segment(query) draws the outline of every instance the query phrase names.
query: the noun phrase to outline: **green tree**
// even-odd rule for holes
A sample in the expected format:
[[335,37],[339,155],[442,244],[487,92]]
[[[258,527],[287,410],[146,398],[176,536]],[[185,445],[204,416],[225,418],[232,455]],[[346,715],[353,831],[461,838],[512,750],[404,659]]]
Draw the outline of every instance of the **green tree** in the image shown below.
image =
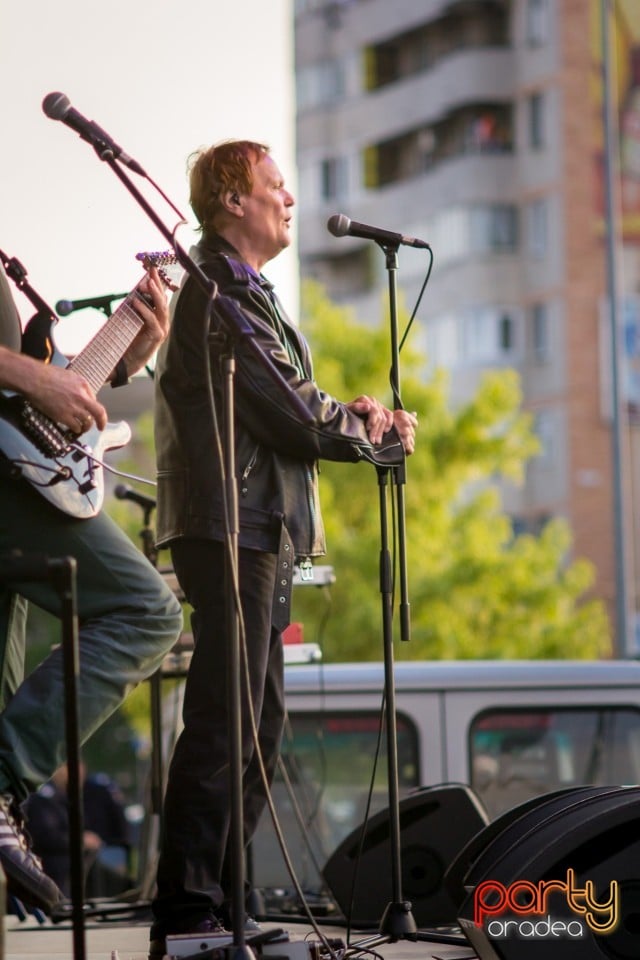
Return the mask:
[[[405,659],[593,657],[610,653],[609,625],[603,604],[589,595],[595,574],[589,562],[570,558],[571,536],[567,523],[559,519],[549,522],[539,536],[514,536],[509,517],[502,511],[496,479],[521,483],[526,462],[539,450],[529,415],[522,410],[518,375],[512,370],[487,373],[471,402],[452,410],[443,371],[425,380],[425,357],[405,348],[401,356],[403,406],[419,413],[418,450],[407,462],[406,501],[408,582],[411,605],[411,642],[397,652]],[[381,478],[372,466],[322,463],[321,492],[329,552],[326,560],[333,565],[337,579],[330,592],[299,588],[294,595],[294,618],[305,623],[305,639],[321,641],[326,661],[375,660],[382,657],[379,576]],[[303,327],[312,344],[318,382],[331,394],[348,400],[363,392],[378,396],[390,405],[388,330],[360,326],[348,311],[331,303],[317,284],[308,284],[303,291]],[[393,484],[388,477],[385,495],[392,502]]]

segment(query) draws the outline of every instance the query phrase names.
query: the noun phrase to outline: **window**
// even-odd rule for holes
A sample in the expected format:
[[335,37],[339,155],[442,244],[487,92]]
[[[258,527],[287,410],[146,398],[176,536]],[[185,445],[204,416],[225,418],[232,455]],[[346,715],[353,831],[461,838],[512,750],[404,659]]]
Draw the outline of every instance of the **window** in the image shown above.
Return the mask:
[[528,250],[534,257],[539,258],[544,257],[547,251],[548,231],[548,212],[547,201],[543,198],[532,202],[528,205],[527,212],[527,242]]
[[541,450],[537,460],[544,465],[548,465],[555,459],[556,453],[556,428],[553,413],[549,410],[543,410],[536,413],[534,420],[534,431],[540,442]]
[[454,207],[444,211],[434,219],[432,228],[433,236],[433,246],[436,251],[440,262],[444,263],[460,259],[469,254],[470,247],[469,226],[469,215],[468,210],[458,207]]
[[514,205],[498,204],[496,205],[478,206],[471,209],[471,243],[473,252],[510,252],[515,250],[517,245],[517,213]]
[[640,776],[640,711],[632,708],[603,707],[567,709],[558,706],[531,710],[499,709],[479,715],[471,727],[469,737],[471,784],[491,818],[530,798],[558,789],[586,784],[600,785],[638,783]]
[[545,99],[543,93],[537,93],[530,96],[528,100],[529,128],[529,143],[531,148],[535,150],[539,150],[543,148],[545,144]]
[[[377,711],[337,712],[327,712],[290,714],[288,728],[283,739],[282,760],[319,861],[322,865],[339,843],[364,821],[371,779],[375,771],[370,815],[388,807],[388,787],[386,735],[383,731],[379,757],[375,764],[381,718]],[[256,885],[288,885],[290,881],[275,840],[270,815],[266,811],[252,843],[254,869],[258,875],[253,878]],[[400,791],[403,796],[421,783],[417,731],[410,719],[399,712],[397,720],[398,773]],[[280,811],[289,810],[294,821],[291,802],[282,776],[278,772],[273,785],[274,797]],[[304,843],[300,843],[300,864],[295,864],[298,875],[309,888],[309,852]],[[287,838],[295,862],[297,849],[293,826]],[[272,881],[275,868],[280,871],[278,884],[264,883],[266,871],[270,871]]]
[[547,42],[549,35],[549,13],[548,0],[527,0],[526,19],[527,42],[530,47],[541,46]]
[[444,58],[461,49],[483,49],[506,46],[509,42],[509,15],[507,5],[484,1],[480,3],[449,4],[453,9],[399,34],[394,35],[365,49],[364,58],[366,89],[373,90],[431,68]]
[[550,522],[552,518],[549,514],[543,513],[532,516],[512,516],[511,519],[512,532],[515,537],[527,534],[537,537],[542,533],[546,525]]
[[365,184],[369,189],[376,189],[392,183],[405,181],[414,177],[421,176],[437,165],[466,154],[508,154],[513,152],[514,133],[513,110],[510,104],[489,103],[485,104],[480,103],[451,110],[433,124],[415,127],[390,139],[370,144],[364,148]]
[[547,305],[543,303],[534,303],[530,310],[530,343],[532,356],[535,361],[539,363],[546,362],[550,356],[549,333],[549,322]]
[[515,323],[511,313],[502,311],[495,307],[475,307],[467,312],[463,319],[463,351],[465,361],[473,363],[498,363],[509,360],[515,345]]
[[478,309],[471,311],[464,319],[464,353],[465,359],[473,361],[488,361],[495,357],[495,318],[490,310],[484,309]]
[[429,321],[426,333],[426,348],[430,367],[444,367],[451,370],[464,365],[479,366],[491,364],[498,365],[512,362],[517,346],[518,314],[492,306],[475,306],[456,314],[444,314]]
[[457,365],[459,360],[458,325],[455,315],[446,314],[429,321],[427,328],[427,354],[430,367],[443,367],[449,369]]
[[328,201],[340,199],[346,196],[348,184],[347,179],[347,163],[346,158],[342,157],[336,158],[328,158],[322,161],[321,166],[321,195],[323,200]]
[[363,153],[365,176],[364,175],[365,186],[370,189],[376,189],[392,183],[405,181],[421,174],[428,169],[432,162],[436,139],[434,132],[428,128],[419,128],[389,140],[380,142],[366,147]]
[[510,352],[513,346],[513,324],[512,317],[508,314],[503,314],[499,319],[499,345],[500,351],[506,353]]
[[375,46],[367,48],[364,52],[365,80],[365,89],[373,90],[393,82],[399,77],[399,43],[395,40]]
[[475,254],[508,253],[516,252],[518,245],[518,212],[514,205],[499,204],[493,205],[466,207],[452,207],[437,214],[431,221],[431,241],[437,253],[439,265],[463,259]]
[[330,60],[314,64],[298,71],[296,78],[296,92],[298,111],[332,102],[344,96],[345,84],[345,75],[344,64],[339,61]]

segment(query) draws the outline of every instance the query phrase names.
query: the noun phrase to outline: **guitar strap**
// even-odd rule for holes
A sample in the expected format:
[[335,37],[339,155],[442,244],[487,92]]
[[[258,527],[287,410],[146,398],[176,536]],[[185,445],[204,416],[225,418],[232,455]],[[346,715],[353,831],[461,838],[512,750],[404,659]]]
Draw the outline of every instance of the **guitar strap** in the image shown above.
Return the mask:
[[51,322],[57,322],[57,316],[51,308],[27,281],[27,271],[17,258],[9,258],[4,252],[0,250],[0,256],[7,275],[12,279],[20,291],[26,295],[38,312],[43,312],[50,318]]

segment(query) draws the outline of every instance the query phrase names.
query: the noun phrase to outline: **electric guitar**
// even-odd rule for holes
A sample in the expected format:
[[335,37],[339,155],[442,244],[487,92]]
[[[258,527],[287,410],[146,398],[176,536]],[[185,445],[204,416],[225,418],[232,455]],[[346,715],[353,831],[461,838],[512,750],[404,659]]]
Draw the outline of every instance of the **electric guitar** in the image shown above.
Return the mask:
[[[28,480],[36,490],[63,512],[82,520],[99,514],[104,499],[103,452],[126,446],[132,435],[127,422],[109,423],[101,432],[95,425],[79,436],[40,412],[25,398],[14,391],[0,390],[0,448],[17,474]],[[70,361],[56,349],[52,331],[53,325],[47,317],[47,330],[42,329],[43,314],[35,314],[23,333],[23,352],[42,358],[47,362],[72,369],[84,377],[97,394],[142,327],[144,322],[136,312],[133,304],[136,296],[146,298],[136,287],[117,308],[83,350]],[[173,252],[137,254],[146,270],[156,266],[163,281],[170,288],[176,288],[162,268],[176,263],[177,259]]]

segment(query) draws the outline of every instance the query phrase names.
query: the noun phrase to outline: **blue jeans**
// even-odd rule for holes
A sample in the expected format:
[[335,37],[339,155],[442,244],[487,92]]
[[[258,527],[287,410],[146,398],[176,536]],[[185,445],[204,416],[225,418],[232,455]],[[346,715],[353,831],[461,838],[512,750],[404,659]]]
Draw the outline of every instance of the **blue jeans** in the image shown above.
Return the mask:
[[[173,565],[185,595],[194,609],[192,620],[195,647],[186,682],[183,714],[184,728],[177,741],[170,766],[164,807],[163,836],[158,871],[158,894],[153,905],[154,916],[170,930],[183,928],[189,918],[219,907],[230,891],[224,888],[228,879],[227,847],[230,824],[229,779],[229,702],[223,544],[205,540],[180,540],[172,548]],[[280,630],[272,626],[272,610],[278,563],[277,555],[241,548],[239,552],[240,595],[243,613],[250,678],[250,693],[261,752],[269,781],[273,778],[279,752],[284,719],[283,649]],[[244,689],[241,705],[243,771],[243,823],[245,844],[249,842],[267,801],[250,728],[247,697]]]
[[[130,691],[157,669],[181,630],[182,616],[179,604],[156,570],[106,514],[79,521],[57,510],[26,482],[0,478],[0,552],[14,550],[56,557],[72,556],[77,562],[77,607],[79,626],[79,656],[78,707],[81,744],[117,709]],[[60,598],[50,582],[31,582],[17,585],[15,594],[0,583],[0,792],[10,792],[21,802],[52,775],[65,759],[63,652],[58,646],[24,679],[25,621],[26,603],[31,602],[57,616],[61,615]]]

